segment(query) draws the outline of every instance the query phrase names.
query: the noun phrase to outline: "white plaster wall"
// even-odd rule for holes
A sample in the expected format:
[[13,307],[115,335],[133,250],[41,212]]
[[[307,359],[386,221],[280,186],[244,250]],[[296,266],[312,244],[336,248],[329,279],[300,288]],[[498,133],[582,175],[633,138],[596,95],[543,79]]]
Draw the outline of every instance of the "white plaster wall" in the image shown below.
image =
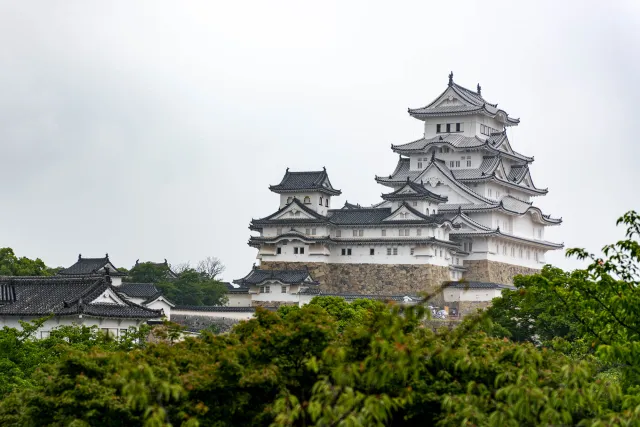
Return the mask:
[[165,302],[161,300],[157,300],[145,306],[151,309],[157,310],[162,309],[164,314],[168,321],[171,319],[171,315],[172,307],[168,304]]
[[223,318],[241,320],[245,320],[249,319],[253,317],[253,312],[238,312],[216,311],[207,311],[185,310],[174,310],[172,314],[175,316],[178,315],[183,315],[198,316],[219,318]]
[[[41,332],[48,332],[60,326],[84,325],[89,327],[93,326],[115,330],[126,329],[130,327],[138,327],[147,321],[145,320],[123,319],[116,319],[96,318],[85,315],[77,315],[75,316],[55,317],[46,321],[36,334],[36,338],[41,338]],[[26,317],[10,316],[0,316],[0,327],[6,326],[11,328],[22,329],[19,323],[20,320],[25,321],[32,321],[41,317],[24,316]]]
[[470,289],[466,290],[462,289],[444,289],[444,302],[469,301],[489,301],[501,295],[502,291],[501,289]]
[[227,294],[228,299],[227,306],[242,307],[251,307],[251,295],[247,294]]
[[[305,204],[305,206],[323,215],[326,215],[328,209],[332,209],[331,197],[321,193],[315,192],[308,192],[304,193],[292,193],[280,194],[280,203],[279,207],[282,208],[287,205],[288,198],[297,198],[300,202],[304,202],[305,197],[309,196],[311,200],[311,204]],[[326,204],[325,199],[329,198],[329,207],[325,206]],[[322,196],[322,200],[323,198],[322,206],[319,205],[319,200]]]

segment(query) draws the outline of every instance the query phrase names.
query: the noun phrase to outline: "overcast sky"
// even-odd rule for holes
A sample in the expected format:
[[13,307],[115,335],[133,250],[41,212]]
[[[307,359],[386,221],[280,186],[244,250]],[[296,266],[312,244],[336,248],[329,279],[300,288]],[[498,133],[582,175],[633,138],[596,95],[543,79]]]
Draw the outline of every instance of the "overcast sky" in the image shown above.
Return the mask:
[[[40,257],[50,266],[69,266],[79,254],[94,258],[108,252],[115,265],[129,268],[138,259],[179,263],[216,255],[227,266],[226,281],[244,276],[255,261],[256,250],[247,246],[250,218],[266,216],[278,209],[278,196],[267,189],[280,181],[285,170],[317,170],[326,165],[333,185],[344,192],[332,205],[350,202],[373,204],[385,188],[374,182],[374,175],[390,174],[399,159],[389,146],[413,141],[422,135],[422,123],[408,116],[406,109],[424,106],[444,90],[451,69],[456,82],[472,89],[480,82],[484,97],[522,120],[510,133],[513,149],[536,158],[531,171],[536,186],[549,188],[549,195],[533,199],[543,212],[564,218],[563,226],[547,228],[547,239],[595,251],[623,235],[614,222],[624,211],[640,208],[638,131],[640,98],[640,1],[475,1],[274,1],[0,1],[0,247],[11,246],[19,256]],[[578,267],[558,250],[546,259],[563,268]]]

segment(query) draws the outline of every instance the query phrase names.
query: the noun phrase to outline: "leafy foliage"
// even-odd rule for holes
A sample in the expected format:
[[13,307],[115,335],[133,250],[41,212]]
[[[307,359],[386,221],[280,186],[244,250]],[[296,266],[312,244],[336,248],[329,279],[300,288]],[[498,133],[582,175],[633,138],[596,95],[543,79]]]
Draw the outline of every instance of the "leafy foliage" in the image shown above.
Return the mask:
[[[230,333],[218,335],[205,331],[201,338],[176,340],[178,329],[166,324],[167,341],[142,345],[109,341],[76,328],[66,330],[67,340],[57,341],[48,356],[39,343],[16,331],[3,329],[0,340],[9,362],[1,366],[1,379],[13,384],[0,402],[0,424],[11,426],[65,425],[228,426],[438,426],[637,425],[640,420],[639,302],[637,292],[640,249],[637,242],[640,220],[633,212],[620,219],[628,228],[627,239],[605,248],[605,259],[575,249],[569,254],[592,261],[588,268],[567,273],[547,266],[540,274],[517,280],[518,289],[493,305],[501,308],[465,320],[456,329],[423,327],[427,313],[423,306],[402,307],[361,300],[348,305],[344,301],[320,296],[302,308],[282,308],[276,312],[258,309],[253,319],[238,324]],[[36,326],[24,325],[24,332]]]
[[39,257],[34,260],[25,257],[17,257],[12,248],[0,248],[0,276],[49,276],[54,274],[58,269],[50,269]]

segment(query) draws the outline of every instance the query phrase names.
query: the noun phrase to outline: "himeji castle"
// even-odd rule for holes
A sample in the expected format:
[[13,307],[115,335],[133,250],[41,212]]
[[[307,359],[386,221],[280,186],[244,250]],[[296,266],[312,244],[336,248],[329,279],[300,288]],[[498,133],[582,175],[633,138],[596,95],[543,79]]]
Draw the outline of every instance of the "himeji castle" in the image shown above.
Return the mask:
[[258,249],[261,270],[307,269],[322,288],[330,292],[397,293],[429,290],[449,281],[465,280],[476,283],[511,284],[514,275],[535,273],[544,265],[546,252],[564,247],[545,239],[545,227],[561,224],[561,220],[544,213],[533,204],[533,198],[545,195],[548,190],[535,186],[528,166],[535,160],[512,149],[507,133],[508,127],[519,125],[519,120],[483,98],[480,85],[474,91],[455,84],[452,72],[445,90],[425,107],[407,110],[412,117],[425,123],[423,137],[411,142],[390,147],[400,157],[393,173],[374,177],[385,189],[378,204],[368,207],[348,202],[337,208],[332,204],[341,191],[334,187],[326,170],[293,172],[287,169],[280,183],[269,188],[279,196],[279,209],[269,216],[251,221],[250,229],[259,233],[250,237],[249,245]]

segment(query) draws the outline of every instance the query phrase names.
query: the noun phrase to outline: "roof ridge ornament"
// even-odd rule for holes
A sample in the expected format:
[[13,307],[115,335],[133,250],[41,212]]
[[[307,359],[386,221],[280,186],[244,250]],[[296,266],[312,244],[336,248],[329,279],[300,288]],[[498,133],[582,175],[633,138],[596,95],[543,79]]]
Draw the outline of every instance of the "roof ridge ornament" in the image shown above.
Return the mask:
[[481,87],[479,83],[477,85],[477,93],[480,97],[481,95]]
[[82,258],[81,252],[78,256],[78,260],[79,262]]
[[449,79],[448,85],[451,86],[453,85],[453,72],[451,71],[448,77]]

